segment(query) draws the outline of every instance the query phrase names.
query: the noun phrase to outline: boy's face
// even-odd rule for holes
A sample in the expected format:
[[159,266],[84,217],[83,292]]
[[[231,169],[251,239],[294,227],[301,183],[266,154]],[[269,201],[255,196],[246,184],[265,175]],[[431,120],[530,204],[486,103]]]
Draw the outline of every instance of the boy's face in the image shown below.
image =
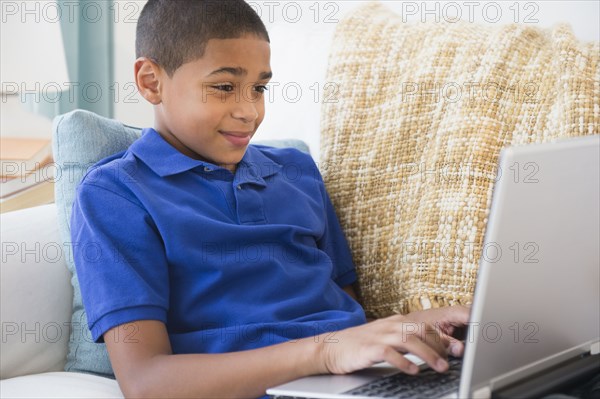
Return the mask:
[[[270,60],[270,47],[268,42],[253,35],[248,35],[234,39],[211,39],[207,43],[204,55],[199,59],[184,64],[178,68],[170,79],[162,68],[158,68],[156,91],[155,108],[155,128],[167,141],[185,155],[219,165],[233,171],[242,158],[250,140],[264,118],[264,87],[271,77]],[[136,75],[140,71],[136,62]]]

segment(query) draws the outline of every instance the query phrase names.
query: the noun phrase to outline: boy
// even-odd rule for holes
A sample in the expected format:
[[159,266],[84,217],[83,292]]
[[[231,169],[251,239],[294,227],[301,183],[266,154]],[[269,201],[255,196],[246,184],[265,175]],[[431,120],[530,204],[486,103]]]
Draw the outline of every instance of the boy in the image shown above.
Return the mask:
[[[71,222],[73,241],[79,243],[74,249],[75,262],[93,340],[105,342],[119,385],[126,397],[254,397],[264,395],[266,388],[306,375],[321,373],[347,373],[385,360],[410,374],[418,371],[400,352],[411,351],[439,371],[447,369],[446,353],[462,354],[462,343],[450,337],[455,327],[466,324],[469,312],[461,306],[388,317],[365,325],[364,311],[356,301],[352,287],[356,277],[349,250],[318,171],[310,156],[295,150],[248,145],[264,117],[264,91],[271,76],[269,36],[259,17],[243,0],[222,2],[149,0],[141,13],[137,26],[135,76],[140,94],[154,106],[154,129],[145,129],[141,137],[126,151],[103,160],[83,180],[78,189]],[[91,245],[98,250],[92,255],[83,250]],[[293,177],[283,172],[293,166]]]

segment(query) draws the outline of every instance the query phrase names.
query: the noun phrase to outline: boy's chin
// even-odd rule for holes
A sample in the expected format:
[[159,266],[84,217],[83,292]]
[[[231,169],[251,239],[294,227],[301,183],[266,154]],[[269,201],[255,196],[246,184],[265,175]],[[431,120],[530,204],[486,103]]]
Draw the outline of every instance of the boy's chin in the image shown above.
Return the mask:
[[240,158],[229,158],[218,164],[218,166],[231,170],[235,170],[242,159],[242,157],[238,157]]
[[237,149],[228,154],[221,158],[221,163],[223,164],[232,165],[236,165],[240,162],[241,162],[246,152],[247,148],[246,146],[245,148],[241,149]]
[[237,168],[239,162],[230,162],[226,163],[221,163],[217,166],[223,167],[221,168],[232,169]]

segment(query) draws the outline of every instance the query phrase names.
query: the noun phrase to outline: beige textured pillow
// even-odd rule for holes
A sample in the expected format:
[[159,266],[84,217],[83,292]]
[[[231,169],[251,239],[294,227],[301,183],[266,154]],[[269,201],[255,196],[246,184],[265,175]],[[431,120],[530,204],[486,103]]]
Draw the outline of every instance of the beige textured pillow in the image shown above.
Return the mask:
[[[380,3],[372,3],[357,10],[338,24],[329,61],[327,80],[337,89],[323,105],[322,124],[322,172],[350,244],[359,276],[359,294],[368,314],[375,317],[458,303],[469,303],[472,299],[500,150],[503,146],[552,141],[558,138],[599,133],[600,120],[599,43],[579,43],[568,26],[562,25],[546,30],[526,25],[485,26],[469,23],[443,24],[407,24]],[[526,179],[533,172],[520,165],[508,172],[515,178]]]

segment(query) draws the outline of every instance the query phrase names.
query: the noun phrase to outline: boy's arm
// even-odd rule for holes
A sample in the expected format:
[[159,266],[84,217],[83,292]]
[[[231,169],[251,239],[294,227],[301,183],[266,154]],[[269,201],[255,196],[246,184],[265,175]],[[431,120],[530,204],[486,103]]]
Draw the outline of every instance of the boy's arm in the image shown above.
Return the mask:
[[343,290],[355,300],[358,301],[358,298],[354,289],[353,285],[350,285],[343,287]]
[[[267,388],[304,375],[328,372],[318,364],[318,354],[319,346],[311,339],[301,340],[255,350],[221,354],[172,354],[167,332],[165,326],[162,322],[151,320],[142,320],[112,328],[103,335],[115,374],[125,397],[174,397],[178,398],[219,397],[257,397],[263,395]],[[128,340],[119,337],[131,336],[132,327],[136,334]]]
[[[410,352],[420,357],[436,370],[443,371],[447,369],[445,358],[448,348],[448,340],[440,336],[435,329],[428,324],[413,321],[406,317],[397,315],[357,327],[257,349],[239,352],[220,354],[172,354],[167,331],[162,321],[142,320],[118,326],[106,332],[104,336],[112,366],[121,388],[126,397],[253,397],[264,395],[266,388],[308,375],[327,373],[343,374],[367,367],[384,360],[405,372],[413,374],[418,372],[418,368],[400,354]],[[460,320],[465,316],[461,307],[448,308],[445,318]]]

